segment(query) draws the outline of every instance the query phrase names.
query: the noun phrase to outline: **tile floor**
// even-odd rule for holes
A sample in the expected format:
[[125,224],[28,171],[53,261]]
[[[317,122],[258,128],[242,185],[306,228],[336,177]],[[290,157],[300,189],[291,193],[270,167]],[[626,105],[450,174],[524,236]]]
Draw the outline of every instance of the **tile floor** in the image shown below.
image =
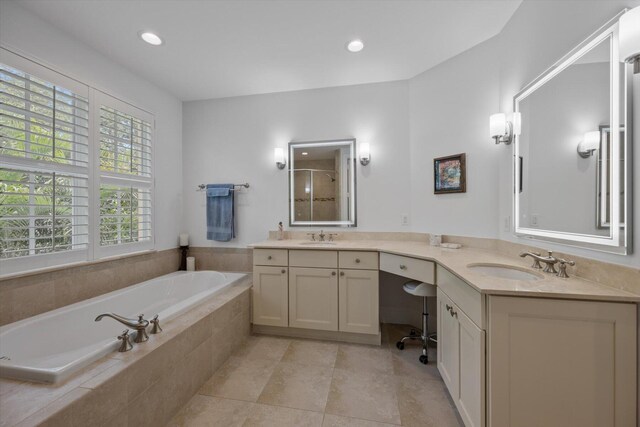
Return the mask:
[[395,342],[407,331],[407,327],[396,325],[383,325],[383,343],[381,347],[254,335],[227,361],[171,421],[167,426],[263,426],[286,427],[320,426],[327,427],[347,426],[366,427],[398,425],[407,426],[462,426],[461,421],[435,365],[436,351],[430,351],[430,363],[426,366],[419,363],[420,346],[408,345],[403,352],[396,349]]

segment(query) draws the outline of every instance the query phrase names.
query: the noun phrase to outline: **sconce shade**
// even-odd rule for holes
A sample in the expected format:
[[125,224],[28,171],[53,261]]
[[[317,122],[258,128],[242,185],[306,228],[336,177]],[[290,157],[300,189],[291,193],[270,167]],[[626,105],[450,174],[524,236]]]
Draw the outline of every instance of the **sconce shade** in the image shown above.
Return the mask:
[[276,147],[274,150],[274,160],[276,164],[279,169],[283,169],[285,167],[286,163],[285,155],[284,153],[284,149],[280,147]]
[[628,62],[633,62],[640,59],[640,6],[639,6],[632,9],[621,16],[619,20],[619,51],[621,60]]
[[600,139],[600,131],[591,131],[585,133],[582,141],[578,145],[577,150],[581,157],[586,158],[591,156],[595,150],[599,149]]
[[361,165],[367,165],[370,161],[370,144],[368,143],[361,143],[360,146],[360,153],[359,157]]
[[503,113],[497,113],[490,116],[490,137],[493,138],[504,135],[506,128],[506,115]]

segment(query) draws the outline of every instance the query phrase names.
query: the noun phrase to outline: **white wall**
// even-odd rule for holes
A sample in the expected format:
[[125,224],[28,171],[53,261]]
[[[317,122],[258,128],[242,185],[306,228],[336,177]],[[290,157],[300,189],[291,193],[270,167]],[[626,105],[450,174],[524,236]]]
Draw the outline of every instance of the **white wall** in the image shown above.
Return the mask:
[[[498,153],[488,136],[488,116],[495,112],[499,94],[499,76],[497,70],[499,58],[495,37],[410,80],[410,129],[413,231],[480,237],[497,237],[498,195],[497,190],[498,170]],[[466,193],[434,195],[433,158],[466,152]]]
[[[497,38],[500,42],[499,51],[501,55],[500,68],[500,101],[496,106],[496,111],[512,112],[513,97],[517,92],[618,13],[626,7],[630,8],[640,5],[640,0],[571,1],[525,0]],[[633,222],[635,227],[634,238],[636,248],[633,255],[627,256],[596,252],[541,242],[534,242],[539,246],[614,263],[639,267],[640,263],[640,211],[637,207],[640,199],[640,185],[636,185],[634,191],[635,206]],[[525,239],[518,239],[512,235],[512,230],[506,231],[502,226],[504,219],[512,215],[511,192],[511,161],[512,153],[510,148],[500,147],[499,160],[499,191],[500,209],[497,218],[501,239],[526,243]],[[634,79],[635,116],[634,125],[640,126],[638,103],[640,99],[640,76],[636,75]],[[640,150],[635,149],[633,164],[637,170],[640,163]],[[634,146],[640,146],[640,132],[635,131],[634,136]],[[560,187],[555,191],[564,192],[569,198],[573,189]]]
[[[184,224],[195,246],[216,246],[243,247],[250,243],[267,239],[267,230],[274,230],[279,220],[288,225],[288,176],[286,170],[277,170],[273,158],[273,151],[276,146],[286,147],[289,141],[323,140],[355,137],[358,142],[370,141],[372,159],[370,165],[363,167],[358,164],[357,189],[358,231],[409,231],[409,227],[400,226],[400,216],[411,212],[409,124],[408,81],[385,83],[188,102],[183,105],[183,141],[184,198],[185,204]],[[240,183],[249,182],[252,188],[238,192],[236,201],[237,223],[236,239],[226,243],[206,241],[205,194],[195,190],[199,183]]]
[[156,197],[155,201],[156,225],[156,249],[165,249],[177,246],[177,237],[180,227],[182,208],[181,194],[182,188],[182,144],[181,139],[182,103],[167,92],[128,71],[108,58],[97,53],[85,45],[27,11],[14,2],[0,0],[0,42],[7,48],[49,66],[59,72],[110,94],[154,114],[156,123],[155,157],[156,173]]

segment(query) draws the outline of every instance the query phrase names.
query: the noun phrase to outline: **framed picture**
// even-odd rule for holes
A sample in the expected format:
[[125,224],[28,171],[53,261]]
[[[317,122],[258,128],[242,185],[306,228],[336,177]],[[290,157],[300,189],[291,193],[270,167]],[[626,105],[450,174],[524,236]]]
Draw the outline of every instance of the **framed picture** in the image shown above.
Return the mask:
[[462,193],[466,192],[466,176],[465,153],[455,155],[437,158],[434,159],[434,194],[458,193]]

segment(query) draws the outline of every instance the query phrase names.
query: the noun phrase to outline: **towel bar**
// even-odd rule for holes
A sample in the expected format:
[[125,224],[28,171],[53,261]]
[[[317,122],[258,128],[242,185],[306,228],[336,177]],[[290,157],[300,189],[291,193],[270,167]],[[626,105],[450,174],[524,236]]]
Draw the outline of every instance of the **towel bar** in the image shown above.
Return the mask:
[[[250,188],[250,184],[249,183],[245,183],[243,184],[234,184],[234,187],[239,187]],[[199,184],[198,186],[198,190],[196,191],[202,191],[206,189],[206,184]],[[237,190],[234,188],[235,189],[230,189],[233,191]]]

